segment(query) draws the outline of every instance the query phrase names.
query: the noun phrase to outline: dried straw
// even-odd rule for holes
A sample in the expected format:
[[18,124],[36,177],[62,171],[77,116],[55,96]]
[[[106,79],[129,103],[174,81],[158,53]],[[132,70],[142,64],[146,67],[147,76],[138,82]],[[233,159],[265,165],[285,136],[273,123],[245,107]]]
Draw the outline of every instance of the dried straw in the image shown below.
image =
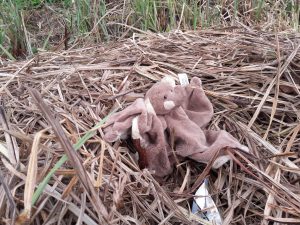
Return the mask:
[[[287,33],[265,33],[248,29],[228,28],[229,29],[186,32],[178,31],[167,34],[134,34],[131,39],[95,46],[58,52],[41,52],[30,60],[15,62],[3,62],[0,71],[0,83],[1,103],[5,110],[6,124],[1,124],[1,149],[10,159],[1,154],[2,181],[6,184],[1,186],[0,194],[10,188],[13,198],[1,195],[0,200],[2,223],[11,224],[14,217],[11,207],[15,205],[21,209],[28,208],[32,192],[24,196],[25,183],[30,184],[31,192],[34,184],[30,177],[36,173],[36,187],[65,152],[70,158],[53,176],[32,208],[30,220],[31,224],[72,223],[99,224],[102,219],[111,224],[189,224],[199,222],[209,224],[190,212],[193,191],[203,178],[205,165],[188,160],[178,165],[173,174],[162,180],[155,180],[148,170],[140,171],[126,143],[116,143],[112,146],[103,141],[101,127],[75,154],[70,144],[74,144],[97,123],[114,110],[125,107],[140,96],[156,81],[167,75],[177,78],[177,73],[186,72],[190,77],[199,75],[215,109],[215,115],[209,129],[225,129],[249,147],[253,153],[253,157],[236,154],[234,161],[217,171],[210,171],[211,192],[224,218],[224,224],[268,224],[271,220],[277,224],[299,222],[300,212],[299,174],[300,114],[300,69],[299,34]],[[33,148],[34,138],[42,129],[43,134]],[[27,222],[17,215],[17,224]],[[35,90],[33,96],[28,92],[30,88]]]

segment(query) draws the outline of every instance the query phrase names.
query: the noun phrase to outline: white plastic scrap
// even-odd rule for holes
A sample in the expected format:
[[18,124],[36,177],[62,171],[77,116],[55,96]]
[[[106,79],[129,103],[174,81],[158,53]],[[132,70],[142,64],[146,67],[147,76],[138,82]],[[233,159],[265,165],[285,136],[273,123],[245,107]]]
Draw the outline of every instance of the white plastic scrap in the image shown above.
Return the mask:
[[222,219],[220,214],[211,196],[208,191],[208,179],[205,179],[203,183],[195,193],[196,197],[194,197],[194,201],[192,205],[192,213],[199,215],[200,217],[209,221],[213,223],[213,224],[220,225],[222,224]]
[[189,82],[187,74],[183,73],[179,73],[178,75],[179,81],[181,86],[186,86],[190,83]]

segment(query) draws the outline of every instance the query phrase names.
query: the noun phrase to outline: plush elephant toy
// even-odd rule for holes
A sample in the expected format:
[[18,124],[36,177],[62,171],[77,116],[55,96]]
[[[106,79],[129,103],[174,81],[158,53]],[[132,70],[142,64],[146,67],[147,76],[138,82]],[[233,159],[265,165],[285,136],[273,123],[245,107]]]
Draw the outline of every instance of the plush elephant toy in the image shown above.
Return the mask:
[[248,148],[240,143],[231,135],[225,131],[221,130],[205,130],[213,115],[213,106],[203,91],[201,80],[196,77],[192,78],[190,84],[186,86],[176,85],[174,80],[170,77],[166,77],[157,83],[150,88],[145,95],[144,99],[140,98],[123,110],[111,116],[104,130],[104,139],[109,142],[114,142],[120,139],[125,139],[130,136],[142,149],[137,149],[139,153],[140,161],[147,168],[154,171],[156,176],[161,177],[170,174],[177,159],[181,160],[187,157],[196,161],[204,163],[208,163],[218,151],[219,153],[218,157],[213,164],[213,168],[219,168],[231,158],[221,149],[228,147],[249,152]]

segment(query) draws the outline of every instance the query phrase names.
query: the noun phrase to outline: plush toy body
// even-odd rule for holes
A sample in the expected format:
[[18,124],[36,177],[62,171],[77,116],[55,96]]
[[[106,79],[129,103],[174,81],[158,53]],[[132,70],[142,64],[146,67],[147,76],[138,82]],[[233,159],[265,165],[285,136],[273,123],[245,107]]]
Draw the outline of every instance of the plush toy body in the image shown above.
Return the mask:
[[139,155],[144,154],[143,161],[147,160],[146,167],[155,171],[155,176],[164,176],[172,172],[172,169],[175,162],[174,152],[177,157],[182,158],[187,157],[200,162],[207,163],[211,160],[215,153],[219,151],[219,156],[212,166],[218,168],[231,158],[221,151],[226,147],[236,148],[249,152],[248,148],[242,145],[231,135],[225,131],[221,131],[205,130],[213,115],[213,106],[203,91],[200,78],[193,77],[190,85],[184,87],[178,85],[176,86],[174,81],[167,78],[152,86],[147,92],[144,99],[138,99],[131,105],[122,111],[117,113],[110,118],[104,131],[106,141],[113,142],[119,139],[125,139],[130,134],[133,140],[138,140],[140,144],[145,151]]

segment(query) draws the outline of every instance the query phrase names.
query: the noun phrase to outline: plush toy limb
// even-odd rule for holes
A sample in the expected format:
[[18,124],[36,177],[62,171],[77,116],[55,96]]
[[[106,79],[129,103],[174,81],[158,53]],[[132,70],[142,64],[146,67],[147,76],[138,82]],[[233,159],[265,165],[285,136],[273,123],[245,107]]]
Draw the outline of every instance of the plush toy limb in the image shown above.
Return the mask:
[[114,142],[120,139],[124,139],[127,137],[129,128],[130,128],[132,123],[131,118],[128,118],[127,120],[120,122],[116,122],[111,126],[106,127],[108,128],[104,128],[105,136],[104,134],[104,139],[109,142]]
[[188,117],[200,127],[202,128],[206,126],[210,121],[213,115],[213,107],[210,101],[206,95],[202,88],[202,83],[200,79],[201,78],[193,77],[191,81],[190,85],[189,85],[185,87],[186,95],[186,99],[183,103],[182,106]]
[[150,170],[154,170],[157,177],[162,177],[168,174],[172,171],[172,166],[169,159],[168,150],[168,145],[166,142],[164,132],[165,123],[163,117],[155,116],[151,114],[141,114],[141,115],[133,119],[132,128],[132,135],[134,146],[139,156],[138,162],[141,169],[146,168],[146,167]]
[[143,99],[137,99],[133,104],[129,106],[125,109],[111,116],[107,122],[107,126],[103,129],[105,134],[104,139],[109,142],[113,142],[119,139],[121,139],[127,136],[130,129],[132,125],[132,120],[137,116],[143,113],[144,112],[146,112],[146,108]]
[[231,157],[227,154],[226,153],[225,149],[229,148],[232,149],[239,149],[243,151],[248,152],[249,150],[247,147],[239,143],[239,141],[232,136],[232,135],[227,132],[223,130],[217,131],[211,130],[209,131],[204,131],[206,137],[206,141],[205,146],[207,147],[207,151],[203,151],[203,147],[194,152],[196,153],[189,156],[188,157],[194,160],[205,163],[208,163],[212,158],[216,152],[219,152],[218,158],[213,162],[213,168],[218,168],[220,167],[231,159]]

